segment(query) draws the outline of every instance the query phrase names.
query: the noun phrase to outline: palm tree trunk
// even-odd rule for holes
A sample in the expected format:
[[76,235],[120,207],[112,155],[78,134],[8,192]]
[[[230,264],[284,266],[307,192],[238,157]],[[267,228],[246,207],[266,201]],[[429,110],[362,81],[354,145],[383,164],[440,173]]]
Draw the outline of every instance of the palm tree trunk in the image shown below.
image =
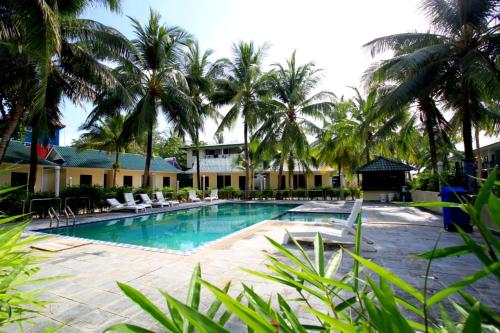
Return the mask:
[[476,152],[477,174],[477,178],[481,178],[482,161],[480,149],[480,141],[479,137],[480,133],[479,127],[477,124],[475,127],[475,134]]
[[197,153],[196,158],[196,162],[197,166],[196,170],[197,176],[197,186],[199,190],[201,190],[200,179],[200,159],[199,155],[200,153],[200,149],[199,144],[200,146],[199,140],[199,136],[198,129],[196,129],[196,131],[195,144]]
[[5,155],[8,145],[13,134],[16,129],[19,122],[23,114],[25,106],[25,101],[27,93],[27,85],[28,85],[26,77],[23,77],[21,84],[20,93],[16,101],[16,103],[13,109],[12,108],[13,112],[9,113],[10,117],[7,126],[1,135],[0,140],[0,164],[2,164],[5,157]]
[[280,162],[278,174],[278,191],[282,190],[284,185],[282,181],[283,172],[284,162]]
[[245,175],[246,173],[245,181],[245,185],[244,198],[247,199],[248,195],[247,191],[249,190],[250,172],[249,149],[248,151],[248,125],[246,119],[244,122],[244,149],[245,169]]
[[428,136],[429,144],[429,149],[431,157],[431,164],[433,173],[438,173],[437,164],[437,158],[436,143],[434,133],[434,120],[433,113],[430,106],[427,102],[423,100],[419,100],[419,107],[424,114],[425,120],[425,130]]
[[119,161],[119,149],[120,148],[116,147],[115,152],[115,162],[113,166],[113,177],[112,186],[115,187],[116,187],[117,169],[118,169]]
[[30,155],[30,167],[28,185],[28,193],[34,193],[35,186],[37,175],[38,156],[37,151],[37,147],[39,135],[40,130],[38,126],[34,125],[32,128],[31,140]]
[[[462,99],[462,106],[461,104],[462,112],[462,132],[464,143],[464,151],[465,155],[464,162],[464,172],[466,176],[471,176],[475,176],[474,169],[473,159],[474,159],[473,153],[472,132],[472,125],[470,105],[469,88],[464,78],[463,77],[461,81]],[[469,177],[467,177],[466,182],[468,184],[469,190],[475,190],[475,180]]]
[[149,129],[148,128],[147,147],[146,157],[145,168],[143,178],[142,187],[147,187],[149,184],[149,178],[150,168],[152,156],[152,151],[153,131],[153,125],[152,123]]

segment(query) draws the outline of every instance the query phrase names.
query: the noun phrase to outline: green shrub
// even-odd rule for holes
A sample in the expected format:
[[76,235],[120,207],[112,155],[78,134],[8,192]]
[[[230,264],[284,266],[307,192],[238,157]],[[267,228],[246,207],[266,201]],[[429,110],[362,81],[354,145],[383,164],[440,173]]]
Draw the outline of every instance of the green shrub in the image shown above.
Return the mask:
[[360,197],[361,193],[361,191],[359,187],[355,186],[348,186],[345,191],[347,193],[345,194],[350,196],[352,200],[356,200],[355,199]]
[[[28,291],[22,289],[25,287],[62,278],[63,277],[52,277],[37,279],[34,277],[40,269],[35,265],[41,262],[42,258],[35,256],[29,249],[29,245],[35,242],[45,238],[32,235],[22,238],[24,230],[29,223],[23,215],[12,216],[0,215],[0,327],[17,324],[19,327],[19,331],[23,331],[23,323],[36,315],[41,311],[45,309],[47,302],[40,299],[40,294],[43,290],[35,290],[31,287]],[[4,195],[15,190],[12,188],[1,189],[1,194]],[[24,221],[5,226],[5,224],[20,219]]]
[[219,198],[222,199],[237,199],[241,197],[241,191],[238,187],[228,186],[221,189],[219,189],[218,194]]
[[[224,327],[232,315],[236,316],[246,327],[249,332],[357,332],[463,332],[498,332],[500,328],[498,309],[489,308],[463,290],[482,278],[493,275],[496,279],[489,288],[498,288],[500,279],[500,246],[496,237],[486,226],[483,213],[487,212],[497,227],[500,227],[500,199],[492,193],[497,170],[484,184],[474,204],[432,203],[414,203],[409,206],[456,206],[467,212],[480,232],[481,243],[459,229],[464,244],[445,248],[435,248],[418,257],[428,260],[427,273],[423,278],[426,286],[432,260],[466,254],[475,255],[484,266],[478,271],[429,295],[427,288],[418,290],[405,280],[372,261],[360,256],[362,220],[358,214],[354,253],[340,248],[328,261],[325,254],[322,236],[317,233],[312,256],[293,239],[295,251],[290,250],[272,239],[267,238],[275,251],[266,251],[267,261],[264,272],[242,269],[248,273],[288,288],[286,297],[278,293],[274,298],[261,297],[251,286],[243,284],[241,293],[235,297],[229,296],[230,283],[220,289],[202,278],[200,266],[196,267],[189,284],[186,303],[181,302],[165,291],[160,291],[167,304],[168,312],[164,313],[145,296],[135,289],[119,282],[120,289],[168,332],[230,332]],[[202,286],[215,296],[215,300],[203,313],[200,309]],[[351,257],[354,261],[352,270],[336,279],[343,255]],[[116,324],[108,328],[109,331],[128,332],[147,332],[142,328],[128,324]],[[437,315],[429,316],[430,307],[440,307]],[[456,293],[462,297],[461,302],[448,298]],[[315,321],[301,315],[297,311],[306,311]],[[445,300],[451,302],[453,307],[443,307]],[[449,313],[450,309],[456,313]]]

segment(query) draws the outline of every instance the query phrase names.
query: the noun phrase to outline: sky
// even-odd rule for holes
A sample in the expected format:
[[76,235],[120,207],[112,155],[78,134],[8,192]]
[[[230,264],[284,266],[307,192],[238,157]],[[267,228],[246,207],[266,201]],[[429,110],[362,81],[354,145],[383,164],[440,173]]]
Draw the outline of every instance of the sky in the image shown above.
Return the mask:
[[[415,31],[426,31],[428,26],[425,16],[419,10],[420,0],[348,0],[311,0],[307,1],[291,0],[142,0],[121,0],[121,14],[112,13],[101,7],[90,8],[83,16],[114,27],[131,39],[134,35],[128,15],[142,22],[146,22],[151,8],[160,13],[165,24],[180,26],[192,34],[199,42],[202,49],[214,49],[214,59],[221,57],[231,57],[231,45],[239,40],[248,41],[252,40],[257,44],[269,43],[270,47],[265,58],[267,66],[273,63],[286,61],[295,49],[297,53],[297,61],[301,63],[313,61],[317,67],[322,69],[322,81],[319,89],[331,90],[338,96],[352,96],[350,86],[363,87],[362,74],[374,60],[363,45],[375,38],[396,33]],[[66,127],[61,134],[61,145],[68,145],[80,135],[78,129],[92,108],[90,104],[76,106],[66,101],[63,106],[64,123]],[[243,142],[242,131],[239,126],[224,133],[224,142]],[[213,121],[208,121],[201,139],[209,143],[213,142],[216,125]],[[168,124],[161,118],[159,122],[159,130],[168,130]],[[484,138],[481,143],[487,144],[495,140]]]

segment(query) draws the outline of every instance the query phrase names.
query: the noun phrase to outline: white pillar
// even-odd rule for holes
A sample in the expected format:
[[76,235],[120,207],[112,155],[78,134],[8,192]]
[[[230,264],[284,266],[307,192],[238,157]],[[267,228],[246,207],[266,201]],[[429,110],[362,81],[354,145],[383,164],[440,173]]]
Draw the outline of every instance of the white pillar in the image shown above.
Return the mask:
[[[56,166],[55,169],[55,187],[54,191],[55,193],[55,197],[59,197],[60,183],[60,171],[61,167],[60,166]],[[43,179],[43,176],[42,177]]]
[[156,174],[152,173],[151,182],[152,186],[151,186],[153,190],[155,189],[156,185]]

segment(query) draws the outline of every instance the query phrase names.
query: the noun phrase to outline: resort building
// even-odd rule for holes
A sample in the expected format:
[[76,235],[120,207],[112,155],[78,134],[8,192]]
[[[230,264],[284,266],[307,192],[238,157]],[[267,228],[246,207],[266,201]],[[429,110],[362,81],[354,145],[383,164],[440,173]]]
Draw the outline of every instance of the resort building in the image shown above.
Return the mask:
[[[481,155],[482,164],[481,167],[482,176],[486,177],[493,169],[496,166],[500,166],[500,141],[478,148]],[[474,150],[474,156],[477,156],[477,150]]]
[[[202,177],[201,181],[205,180],[205,187],[218,188],[229,186],[237,187],[243,189],[245,185],[245,170],[243,166],[237,162],[242,155],[243,147],[243,143],[229,143],[225,144],[208,145],[201,147],[199,151],[200,171]],[[290,179],[288,170],[285,164],[282,177],[286,188],[306,188],[331,186],[333,169],[326,167],[316,169],[312,168],[311,172],[307,173],[300,169],[293,171],[293,179]],[[254,189],[272,188],[275,189],[278,187],[278,170],[267,168],[261,168],[257,167],[252,183]],[[196,173],[197,172],[196,159],[197,149],[192,147],[185,147],[186,153],[186,162],[189,169],[183,173],[187,176],[179,176],[179,179],[184,178],[186,182],[192,182],[193,186],[197,186]]]
[[[85,150],[78,150],[74,147],[53,145],[45,154],[43,159],[39,154],[35,191],[54,192],[58,194],[60,190],[67,186],[88,185],[97,185],[105,187],[111,187],[113,178],[113,167],[115,155],[109,152],[89,149]],[[200,147],[200,172],[206,188],[223,188],[228,186],[237,187],[241,189],[245,187],[245,170],[237,161],[242,151],[242,144],[220,144]],[[176,167],[175,159],[155,157],[151,163],[151,184],[152,188],[197,186],[196,173],[196,148],[186,147],[187,170],[182,170]],[[9,171],[0,175],[0,185],[20,185],[27,184],[29,176],[30,144],[12,140],[7,150],[4,165],[12,167]],[[286,188],[306,188],[331,186],[333,169],[327,167],[314,169],[309,173],[299,170],[294,170],[291,180],[286,165],[282,176]],[[121,153],[119,159],[120,166],[116,180],[116,186],[141,187],[145,162],[145,157],[139,154],[127,153]],[[278,171],[273,169],[264,169],[260,168],[254,172],[254,178],[250,185],[255,189],[278,188]]]
[[[115,155],[104,151],[94,150],[86,150],[78,151],[75,147],[63,146],[52,146],[50,150],[44,159],[38,157],[37,180],[35,186],[35,191],[54,192],[58,195],[59,191],[67,186],[86,185],[97,185],[105,187],[111,187],[113,178],[113,167]],[[9,144],[3,164],[8,170],[0,175],[0,186],[15,186],[27,184],[29,176],[30,148],[27,143],[12,140]],[[142,155],[130,153],[121,153],[119,159],[120,166],[116,180],[116,186],[124,186],[137,187],[141,186],[145,160]],[[157,156],[151,162],[151,180],[153,188],[158,188],[170,186],[174,187],[177,180],[177,174],[182,171],[175,167],[169,162]]]

